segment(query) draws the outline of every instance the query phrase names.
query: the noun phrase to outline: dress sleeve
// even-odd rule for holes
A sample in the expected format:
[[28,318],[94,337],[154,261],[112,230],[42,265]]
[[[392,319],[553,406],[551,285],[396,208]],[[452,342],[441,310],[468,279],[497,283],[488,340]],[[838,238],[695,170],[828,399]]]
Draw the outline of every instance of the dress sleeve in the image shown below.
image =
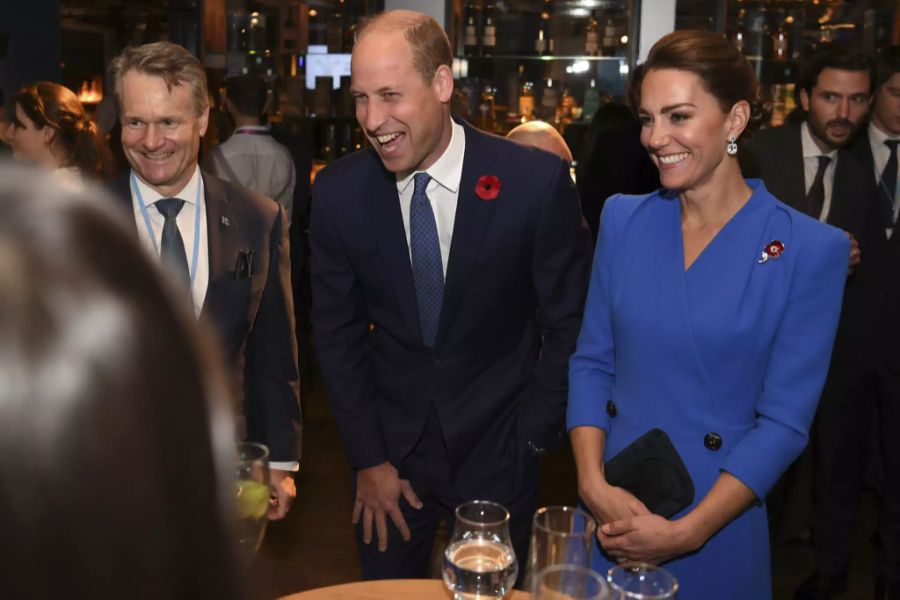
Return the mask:
[[800,455],[808,440],[808,432],[812,422],[829,366],[848,268],[849,240],[840,232],[831,228],[826,232],[808,240],[796,262],[786,306],[772,343],[760,398],[756,407],[756,427],[731,451],[722,468],[738,478],[761,500],[784,471]]
[[611,268],[617,240],[615,217],[618,194],[608,199],[601,214],[598,240],[594,257],[584,315],[576,349],[569,362],[569,398],[567,410],[567,430],[582,426],[594,426],[609,432],[610,419],[605,410],[606,402],[611,396],[615,373],[615,347],[612,327]]

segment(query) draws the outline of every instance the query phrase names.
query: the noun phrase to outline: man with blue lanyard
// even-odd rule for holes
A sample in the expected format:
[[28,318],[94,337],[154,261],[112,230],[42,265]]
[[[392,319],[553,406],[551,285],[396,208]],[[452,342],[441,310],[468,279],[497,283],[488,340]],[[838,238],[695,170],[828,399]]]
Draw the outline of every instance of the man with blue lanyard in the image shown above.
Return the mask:
[[[202,172],[198,165],[200,140],[207,130],[209,111],[206,76],[198,60],[182,47],[165,41],[126,49],[112,64],[120,106],[123,150],[132,168],[128,176],[112,185],[129,208],[141,243],[160,260],[171,277],[174,292],[188,295],[199,318],[209,321],[221,344],[238,397],[243,397],[243,420],[247,440],[263,443],[269,448],[272,471],[272,501],[268,517],[276,519],[285,516],[296,493],[291,472],[298,470],[302,421],[299,404],[299,382],[290,275],[287,219],[282,208],[270,199]],[[165,369],[168,365],[147,365],[154,369]]]

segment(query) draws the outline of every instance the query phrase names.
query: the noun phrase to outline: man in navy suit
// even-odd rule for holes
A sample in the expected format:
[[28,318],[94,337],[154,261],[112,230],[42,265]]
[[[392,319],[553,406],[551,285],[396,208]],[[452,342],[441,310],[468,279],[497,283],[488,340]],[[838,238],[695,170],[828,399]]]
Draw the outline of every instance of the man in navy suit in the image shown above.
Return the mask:
[[560,441],[564,425],[568,363],[580,325],[590,259],[590,240],[566,163],[554,155],[483,133],[451,119],[452,57],[448,37],[433,18],[412,11],[391,11],[374,18],[359,31],[351,62],[351,86],[358,121],[373,147],[341,159],[320,172],[314,185],[311,230],[314,332],[319,360],[354,474],[354,515],[364,578],[424,577],[436,529],[443,518],[451,527],[455,505],[475,498],[500,502],[510,510],[512,535],[519,560],[523,562],[535,499],[537,456]]
[[[206,132],[209,114],[206,76],[198,60],[182,47],[167,41],[129,48],[113,61],[122,130],[122,146],[132,169],[126,178],[112,185],[136,227],[136,233],[147,250],[158,256],[173,280],[173,287],[190,299],[197,315],[210,321],[221,342],[223,355],[229,360],[236,396],[243,397],[243,416],[247,439],[269,446],[273,497],[269,518],[283,518],[296,494],[292,474],[298,467],[302,422],[299,405],[299,384],[291,289],[287,221],[283,211],[274,201],[201,172],[197,161],[201,138]],[[148,369],[164,369],[167,365],[147,365]]]

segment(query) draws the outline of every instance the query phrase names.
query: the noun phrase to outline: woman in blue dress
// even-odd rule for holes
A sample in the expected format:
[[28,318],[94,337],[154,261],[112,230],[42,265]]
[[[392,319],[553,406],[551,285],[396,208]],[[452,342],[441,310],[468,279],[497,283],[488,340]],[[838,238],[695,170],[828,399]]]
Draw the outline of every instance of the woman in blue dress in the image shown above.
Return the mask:
[[[620,560],[664,563],[680,582],[679,599],[764,600],[771,597],[768,534],[763,500],[770,487],[803,449],[828,367],[848,266],[849,242],[845,234],[789,208],[769,194],[760,180],[743,180],[736,157],[739,139],[753,122],[758,87],[752,70],[739,51],[717,34],[681,30],[658,40],[647,59],[641,90],[642,142],[659,169],[664,189],[645,196],[613,196],[604,207],[579,345],[570,362],[569,428],[577,465],[580,496],[601,523],[594,567],[602,573]],[[652,513],[629,492],[605,482],[604,463],[653,427],[666,431],[694,480],[694,503],[668,520]]]

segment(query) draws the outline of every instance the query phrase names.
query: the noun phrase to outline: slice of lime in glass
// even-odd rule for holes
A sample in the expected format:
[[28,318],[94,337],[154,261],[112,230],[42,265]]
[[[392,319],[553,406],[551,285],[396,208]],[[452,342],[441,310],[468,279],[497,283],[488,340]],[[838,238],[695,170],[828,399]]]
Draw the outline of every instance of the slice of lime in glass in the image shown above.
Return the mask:
[[251,519],[255,520],[260,518],[266,514],[269,504],[270,494],[269,487],[261,483],[251,480],[239,480],[236,484],[237,501],[239,516],[243,519]]

